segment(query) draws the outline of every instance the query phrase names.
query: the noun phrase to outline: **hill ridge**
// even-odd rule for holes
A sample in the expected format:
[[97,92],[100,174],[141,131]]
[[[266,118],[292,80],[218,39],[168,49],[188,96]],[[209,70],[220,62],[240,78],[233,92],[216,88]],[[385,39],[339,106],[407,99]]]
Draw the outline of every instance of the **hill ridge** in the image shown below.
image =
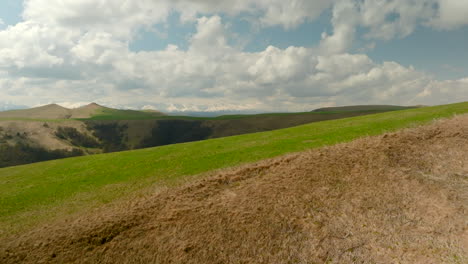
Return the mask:
[[316,109],[311,112],[333,112],[337,111],[338,112],[359,111],[374,111],[389,110],[387,111],[401,110],[424,107],[422,106],[409,106],[389,105],[350,105],[346,106],[342,106],[326,107]]
[[132,118],[144,117],[147,118],[156,116],[165,115],[161,112],[155,111],[151,113],[137,110],[126,110],[110,108],[93,102],[86,105],[74,108],[68,108],[55,103],[40,106],[27,109],[4,111],[0,112],[0,118],[7,119],[48,119],[52,120],[57,119],[88,119],[101,116],[120,116],[118,115],[128,116]]

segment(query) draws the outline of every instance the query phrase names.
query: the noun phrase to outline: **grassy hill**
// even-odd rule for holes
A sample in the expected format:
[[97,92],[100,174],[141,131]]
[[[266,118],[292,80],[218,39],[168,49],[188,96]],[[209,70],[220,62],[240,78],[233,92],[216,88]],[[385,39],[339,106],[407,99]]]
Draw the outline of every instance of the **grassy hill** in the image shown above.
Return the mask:
[[267,131],[291,127],[315,122],[345,118],[370,114],[370,112],[353,111],[353,112],[331,112],[283,113],[264,114],[250,115],[233,115],[210,118],[171,116],[162,116],[155,119],[125,119],[119,120],[114,116],[108,120],[104,119],[92,119],[82,120],[87,126],[88,130],[92,131],[103,144],[104,151],[111,150],[117,151],[151,147],[210,139],[215,138]]
[[417,108],[413,106],[407,107],[403,106],[387,105],[356,105],[354,106],[329,107],[321,108],[320,108],[313,111],[314,112],[354,112],[361,111],[363,112],[368,111],[372,112],[385,111],[393,111],[409,109],[415,108]]
[[376,106],[362,107],[347,111],[330,111],[295,113],[274,113],[247,115],[228,115],[212,117],[168,116],[156,111],[143,111],[112,109],[93,103],[79,108],[69,109],[56,105],[50,105],[26,110],[12,111],[0,113],[0,167],[6,167],[74,156],[129,150],[216,138],[286,128],[314,122],[351,117],[401,109],[397,107],[392,108]]
[[429,107],[314,123],[291,128],[259,133],[139,150],[67,159],[0,169],[0,236],[23,230],[35,225],[107,203],[153,184],[159,185],[174,184],[189,176],[260,160],[284,154],[348,141],[368,135],[374,135],[402,128],[425,123],[439,118],[450,117],[456,114],[468,113],[468,102],[442,106]]
[[77,108],[69,109],[56,104],[52,104],[28,109],[5,111],[0,113],[0,120],[35,120],[44,121],[55,120],[62,121],[72,119],[89,119],[104,120],[113,119],[117,120],[128,119],[152,119],[164,115],[163,113],[156,111],[139,111],[115,109],[99,105],[95,103],[90,103],[90,104]]

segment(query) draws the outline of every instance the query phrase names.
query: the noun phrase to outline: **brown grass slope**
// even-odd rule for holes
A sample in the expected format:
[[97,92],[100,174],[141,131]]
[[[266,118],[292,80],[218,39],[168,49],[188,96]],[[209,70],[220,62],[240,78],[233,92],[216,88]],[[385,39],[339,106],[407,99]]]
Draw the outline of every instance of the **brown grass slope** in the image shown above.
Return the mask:
[[70,109],[66,108],[56,104],[51,104],[33,108],[20,110],[15,110],[0,112],[0,118],[8,118],[15,119],[13,118],[28,119],[59,119],[82,118],[89,118],[95,115],[97,112],[107,108],[94,103],[92,103],[78,108]]
[[91,103],[89,104],[78,108],[72,109],[70,109],[71,114],[71,118],[89,118],[93,116],[100,111],[107,109],[111,109],[95,103]]
[[[0,145],[6,143],[12,145],[18,143],[22,143],[34,146],[39,146],[45,149],[50,150],[62,149],[71,150],[73,147],[69,143],[59,139],[55,134],[59,127],[65,127],[74,128],[83,133],[88,133],[85,126],[82,122],[70,120],[58,123],[52,122],[30,121],[26,122],[22,121],[1,121],[0,119]],[[1,140],[6,135],[13,135],[12,139],[5,141]],[[22,135],[20,137],[16,135]]]
[[50,104],[48,105],[42,106],[29,109],[19,110],[15,110],[0,112],[0,118],[21,118],[42,119],[66,119],[70,118],[71,114],[70,109],[60,106],[56,104]]
[[217,172],[179,187],[160,190],[146,197],[119,203],[82,216],[41,227],[28,233],[0,241],[0,262],[5,263],[188,263],[468,263],[468,116],[460,116],[449,120],[438,121],[431,125],[359,140],[353,142],[286,156],[226,171]]

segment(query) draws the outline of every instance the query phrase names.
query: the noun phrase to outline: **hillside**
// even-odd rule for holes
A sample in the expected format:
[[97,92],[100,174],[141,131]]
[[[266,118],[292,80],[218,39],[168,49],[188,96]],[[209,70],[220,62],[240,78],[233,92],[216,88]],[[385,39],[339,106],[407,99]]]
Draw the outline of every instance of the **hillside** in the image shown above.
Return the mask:
[[388,111],[392,111],[403,110],[421,107],[422,106],[411,106],[407,107],[403,106],[387,105],[357,105],[353,106],[349,106],[333,107],[328,107],[316,109],[312,112],[349,112],[366,111],[373,112]]
[[37,119],[46,120],[51,120],[58,119],[56,120],[71,119],[106,119],[110,116],[120,119],[145,119],[154,118],[165,114],[157,111],[146,112],[142,111],[126,110],[116,109],[105,107],[95,103],[90,103],[90,104],[77,108],[69,109],[56,104],[52,104],[28,109],[5,111],[0,113],[0,120],[33,120]]
[[252,133],[268,131],[297,126],[310,123],[315,122],[339,119],[371,114],[368,112],[358,112],[334,113],[293,113],[231,116],[223,116],[211,118],[176,117],[166,116],[158,119],[146,120],[83,120],[90,132],[95,135],[103,144],[105,150],[125,150],[143,148],[210,139]]
[[[251,115],[237,115],[221,116],[213,118],[204,118],[177,116],[166,116],[156,111],[144,112],[140,111],[112,109],[93,103],[76,109],[68,109],[55,105],[20,111],[6,112],[10,118],[0,118],[0,167],[4,167],[75,156],[128,150],[158,146],[259,132],[291,127],[314,122],[344,118],[383,112],[385,110],[338,112],[275,113]],[[49,119],[53,117],[66,117],[69,119]],[[56,114],[65,111],[65,116]],[[13,118],[21,114],[24,118]]]
[[[92,146],[93,148],[87,148],[81,146],[85,141],[80,140],[77,136],[81,136],[81,138],[88,138],[96,142],[92,135],[88,131],[83,123],[71,120],[56,122],[26,121],[12,120],[10,121],[0,121],[0,167],[4,167],[24,164],[79,155],[96,153],[97,149],[95,149],[96,145]],[[63,133],[59,133],[65,129],[68,131],[76,131],[73,138],[62,137]]]
[[[464,115],[446,120],[440,120],[430,125],[372,137],[362,138],[352,142],[288,155],[232,169],[218,171],[175,187],[161,188],[161,184],[150,187],[143,196],[139,195],[78,216],[62,218],[24,233],[0,240],[0,258],[3,263],[35,263],[39,262],[70,263],[271,263],[466,263],[468,259],[468,177],[468,116]],[[89,176],[101,178],[96,174],[98,165],[109,166],[105,159],[112,160],[116,171],[124,169],[129,178],[142,177],[143,172],[130,167],[130,163],[122,162],[124,156],[141,165],[149,152],[160,152],[159,161],[174,159],[178,164],[166,163],[160,173],[150,172],[153,177],[166,177],[201,172],[214,163],[211,169],[239,163],[230,161],[226,144],[235,144],[238,148],[232,151],[245,162],[300,149],[306,138],[319,141],[302,148],[345,141],[367,134],[374,134],[455,113],[468,111],[468,103],[456,105],[405,111],[397,114],[390,113],[319,123],[292,129],[174,146],[147,150],[101,156],[97,164],[85,158],[67,160],[76,169],[81,168],[80,174],[89,169]],[[51,172],[52,167],[59,169],[59,161],[1,170],[0,175],[9,186],[29,184],[23,180],[34,176],[28,172],[33,167],[49,171],[48,177],[58,180]],[[206,165],[199,162],[202,157],[195,156],[189,151],[192,147],[209,154]],[[116,173],[111,177],[120,179],[118,188],[122,188],[122,175]],[[178,174],[175,172],[181,165],[190,170]],[[8,206],[4,192],[0,192],[4,205]],[[218,155],[212,146],[223,146]],[[194,158],[183,162],[182,156],[188,155]],[[222,163],[216,163],[217,156],[222,155]],[[154,165],[156,156],[148,160]],[[74,176],[68,175],[66,180],[71,181]],[[53,188],[56,194],[62,193],[57,188]],[[174,150],[185,150],[175,155]],[[112,169],[102,174],[108,175]]]
[[29,109],[15,110],[0,112],[0,118],[3,119],[69,119],[71,116],[71,110],[63,107],[56,104],[51,104],[43,106]]
[[456,114],[468,113],[468,102],[449,105],[423,108],[314,123],[287,129],[180,144],[140,150],[74,158],[0,169],[0,236],[26,230],[39,224],[73,213],[89,209],[128,195],[136,191],[154,184],[162,186],[175,184],[189,176],[260,160],[285,154],[353,140],[363,136],[380,134],[385,132],[431,121],[438,118],[450,117]]

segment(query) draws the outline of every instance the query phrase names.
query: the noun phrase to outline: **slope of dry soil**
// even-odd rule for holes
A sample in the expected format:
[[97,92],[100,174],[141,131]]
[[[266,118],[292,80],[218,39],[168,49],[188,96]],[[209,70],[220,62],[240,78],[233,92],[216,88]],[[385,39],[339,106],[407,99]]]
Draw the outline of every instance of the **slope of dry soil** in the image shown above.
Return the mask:
[[179,187],[159,190],[146,197],[114,204],[88,214],[40,227],[27,233],[0,241],[0,263],[263,263],[468,263],[468,115],[447,120],[438,121],[431,125],[359,140],[353,142],[272,159],[239,168],[217,172]]

